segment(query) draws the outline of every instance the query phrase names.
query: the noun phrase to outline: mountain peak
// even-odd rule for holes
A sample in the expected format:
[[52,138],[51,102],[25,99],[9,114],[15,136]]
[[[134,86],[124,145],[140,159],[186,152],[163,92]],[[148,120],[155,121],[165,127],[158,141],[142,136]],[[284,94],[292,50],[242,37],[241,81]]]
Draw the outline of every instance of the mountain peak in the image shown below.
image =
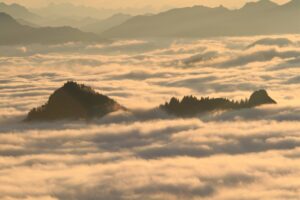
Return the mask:
[[0,17],[3,18],[9,18],[13,19],[11,16],[4,12],[0,12]]
[[60,88],[55,91],[49,98],[48,102],[40,107],[32,109],[28,114],[26,121],[47,121],[51,120],[72,119],[88,119],[96,117],[101,117],[112,112],[126,109],[112,99],[104,95],[98,93],[88,86],[71,81],[69,81]]
[[27,9],[23,6],[19,4],[15,3],[9,4],[3,3],[5,2],[0,2],[0,10],[5,10],[10,9],[10,10],[14,9],[18,9],[20,11],[27,11]]
[[283,5],[285,7],[293,8],[298,9],[299,9],[300,4],[300,0],[292,0]]
[[228,11],[229,9],[222,5],[218,5],[220,6],[213,8],[219,11]]
[[288,3],[296,4],[300,4],[300,1],[298,0],[292,0]]
[[253,92],[251,96],[250,95],[249,104],[255,106],[256,106],[264,104],[276,104],[276,101],[271,98],[268,94],[266,90],[259,90],[254,92]]
[[0,3],[0,12],[4,12],[12,16],[17,19],[19,18],[25,20],[29,20],[29,21],[40,18],[35,14],[31,12],[25,7],[21,5],[16,3],[10,4]]
[[18,24],[16,20],[8,14],[3,12],[0,12],[0,25],[3,26],[13,25]]
[[255,9],[255,10],[260,9],[260,10],[267,9],[271,8],[276,7],[279,5],[269,0],[259,0],[261,1],[253,2],[249,2],[244,5],[245,6],[241,8],[244,10]]

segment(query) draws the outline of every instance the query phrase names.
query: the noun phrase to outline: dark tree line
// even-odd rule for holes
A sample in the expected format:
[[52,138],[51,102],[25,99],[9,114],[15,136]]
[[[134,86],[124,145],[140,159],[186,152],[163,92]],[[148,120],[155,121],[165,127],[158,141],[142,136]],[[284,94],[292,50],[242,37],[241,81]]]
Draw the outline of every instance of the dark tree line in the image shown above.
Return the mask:
[[275,104],[276,102],[270,98],[265,90],[260,90],[255,92],[251,95],[249,99],[243,99],[239,101],[230,100],[226,98],[218,98],[202,97],[199,99],[194,96],[186,96],[181,100],[173,97],[170,101],[165,103],[165,104],[160,106],[160,108],[166,111],[171,114],[174,114],[180,116],[187,116],[196,115],[200,113],[209,112],[220,110],[234,110],[246,108],[250,108],[264,104]]

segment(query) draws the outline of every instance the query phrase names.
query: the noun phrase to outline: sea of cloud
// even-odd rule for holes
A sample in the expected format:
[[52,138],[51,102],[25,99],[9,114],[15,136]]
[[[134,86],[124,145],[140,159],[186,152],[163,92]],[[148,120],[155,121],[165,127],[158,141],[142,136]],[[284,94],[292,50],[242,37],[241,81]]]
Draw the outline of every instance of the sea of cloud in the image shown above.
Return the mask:
[[[9,200],[138,200],[180,200],[200,199],[217,200],[258,200],[262,199],[279,200],[285,199],[298,200],[300,195],[300,70],[300,35],[276,35],[272,36],[241,37],[194,40],[172,40],[120,41],[102,45],[70,44],[47,46],[36,45],[12,47],[4,46],[0,47],[0,199]],[[90,121],[67,121],[35,123],[26,123],[22,122],[29,110],[46,102],[50,94],[68,80],[72,80],[92,86],[97,91],[113,98],[128,108],[128,111],[113,113],[101,119]],[[225,97],[237,100],[248,97],[255,89],[267,89],[270,96],[276,100],[278,104],[236,111],[221,112],[202,115],[194,118],[181,119],[167,114],[156,108],[173,96],[181,98],[185,95]]]

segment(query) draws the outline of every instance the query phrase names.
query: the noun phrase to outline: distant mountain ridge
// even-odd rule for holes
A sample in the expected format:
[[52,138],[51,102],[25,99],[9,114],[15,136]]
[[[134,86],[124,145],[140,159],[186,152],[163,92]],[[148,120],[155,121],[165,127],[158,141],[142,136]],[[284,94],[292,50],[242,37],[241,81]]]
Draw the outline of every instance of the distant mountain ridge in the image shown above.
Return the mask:
[[[12,4],[0,3],[0,12],[3,12],[13,17],[19,22],[24,25],[29,25],[33,27],[52,26],[52,27],[65,26],[69,26],[77,28],[86,25],[100,21],[98,18],[89,17],[90,15],[93,16],[100,15],[98,16],[108,16],[109,13],[102,15],[101,12],[94,8],[75,6],[71,4],[51,4],[46,8],[39,10],[32,9],[34,10],[29,9],[24,6],[16,3]],[[79,13],[83,14],[78,16],[76,15],[72,15],[72,12]],[[61,13],[61,15],[57,15],[57,13]],[[63,8],[65,10],[63,13]],[[69,12],[64,12],[67,10]]]
[[12,16],[17,19],[20,19],[28,21],[36,20],[40,17],[39,16],[31,12],[25,7],[18,4],[8,4],[1,2],[0,3],[0,12],[2,12],[7,13],[7,14]]
[[247,10],[252,11],[263,10],[272,9],[278,6],[279,5],[269,0],[261,0],[257,2],[249,2],[244,5],[240,10]]
[[[100,41],[98,34],[103,38],[118,39],[168,38],[202,38],[211,37],[234,36],[266,35],[271,34],[295,34],[300,33],[300,27],[297,19],[300,19],[300,0],[292,0],[284,5],[279,5],[269,0],[259,0],[261,1],[246,3],[242,8],[235,10],[231,10],[222,6],[211,8],[203,6],[198,6],[182,8],[177,8],[156,14],[133,16],[122,14],[118,14],[102,20],[87,17],[78,19],[74,18],[43,18],[30,12],[24,7],[17,4],[8,5],[4,3],[0,3],[0,10],[6,11],[0,14],[0,26],[4,28],[0,31],[0,45],[23,44],[41,43],[48,44],[83,41]],[[60,8],[60,14],[63,8],[74,8],[77,14],[80,10],[82,6],[75,6],[71,4],[50,4],[50,8],[49,12],[56,12],[54,8]],[[88,11],[93,12],[97,10],[87,7],[83,7],[87,9],[82,14],[89,14]],[[12,13],[13,20],[3,15]],[[74,28],[67,26],[69,24],[78,28]],[[73,11],[69,10],[67,16]],[[56,26],[54,27],[43,27],[45,26]]]
[[105,8],[105,6],[101,8],[97,7],[89,6],[86,4],[78,5],[80,4],[70,3],[71,2],[65,3],[55,2],[54,4],[52,0],[52,3],[50,3],[46,6],[41,8],[32,9],[32,12],[36,13],[41,16],[45,17],[58,18],[70,18],[77,19],[88,18],[86,17],[102,20],[106,19],[118,13],[127,13],[131,15],[135,15],[139,14],[146,13],[158,12],[158,10],[154,8],[148,6],[144,7],[136,7],[135,5],[125,6],[121,6],[118,8]]
[[20,24],[20,23],[9,15],[5,13],[0,13],[0,27],[5,27],[0,32],[0,45],[7,45],[28,44],[32,44],[36,43],[43,44],[54,44],[72,42],[101,42],[105,41],[98,36],[94,34],[90,33],[86,33],[74,28],[65,26],[66,27],[46,27],[34,28],[30,26]]
[[104,31],[109,29],[115,26],[117,26],[123,23],[133,17],[131,15],[119,13],[112,16],[103,20],[93,23],[80,27],[81,30],[91,32],[100,34],[101,33]]
[[141,15],[132,18],[120,25],[103,32],[102,36],[116,38],[137,38],[160,37],[208,37],[231,36],[240,36],[266,34],[300,33],[300,27],[298,21],[292,19],[300,19],[300,0],[292,0],[284,5],[279,5],[269,0],[259,0],[261,1],[248,3],[242,8],[235,10],[228,9],[222,6],[213,8],[202,6],[198,6],[174,9],[154,15],[148,16]]
[[97,33],[97,34],[101,33],[105,30],[109,29],[115,26],[119,25],[124,22],[133,16],[127,14],[121,14],[123,13],[114,14],[114,10],[105,9],[99,10],[95,8],[84,6],[77,6],[70,3],[56,4],[58,3],[51,3],[46,7],[31,10],[19,4],[8,4],[0,2],[0,11],[9,15],[15,19],[21,24],[37,28],[38,27],[55,27],[68,26],[79,29],[83,31]]
[[99,10],[96,8],[85,6],[74,5],[70,3],[56,3],[50,2],[47,6],[40,8],[35,9],[32,11],[42,16],[48,18],[48,17],[55,18],[68,18],[72,17],[73,19],[77,19],[89,17],[93,18],[102,19],[107,17],[111,15],[111,11],[110,10],[102,9],[104,10]]

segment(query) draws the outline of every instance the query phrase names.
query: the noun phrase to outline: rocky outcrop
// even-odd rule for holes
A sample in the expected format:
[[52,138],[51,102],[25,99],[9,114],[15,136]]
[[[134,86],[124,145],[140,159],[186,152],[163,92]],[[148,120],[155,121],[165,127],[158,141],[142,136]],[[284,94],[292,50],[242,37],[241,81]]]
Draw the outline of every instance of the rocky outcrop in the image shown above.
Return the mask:
[[268,94],[266,90],[258,90],[260,91],[256,91],[253,93],[252,94],[249,99],[249,106],[253,106],[252,107],[261,105],[266,104],[276,104],[276,101],[271,98]]
[[66,119],[88,119],[100,117],[104,116],[109,113],[120,110],[124,110],[125,108],[112,99],[104,95],[100,94],[96,92],[90,87],[83,85],[71,81],[66,83],[60,88],[55,91],[49,98],[48,102],[40,107],[32,109],[28,114],[25,121],[46,121]]

